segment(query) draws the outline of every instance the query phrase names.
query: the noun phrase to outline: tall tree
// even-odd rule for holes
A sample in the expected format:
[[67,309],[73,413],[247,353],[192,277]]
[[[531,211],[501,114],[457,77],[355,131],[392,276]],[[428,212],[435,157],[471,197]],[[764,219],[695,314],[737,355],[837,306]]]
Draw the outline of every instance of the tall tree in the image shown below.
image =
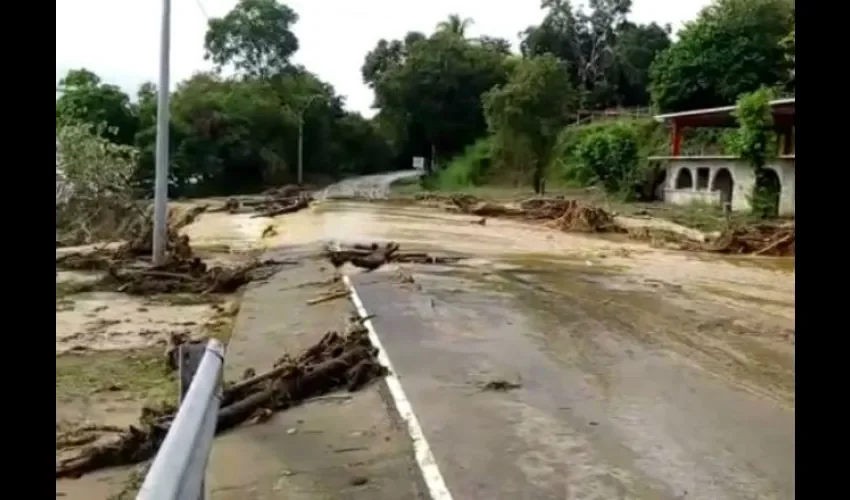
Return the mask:
[[673,111],[727,105],[736,101],[739,95],[757,90],[763,86],[773,86],[786,82],[788,68],[781,42],[790,32],[793,21],[793,3],[789,0],[716,0],[701,12],[695,21],[686,25],[679,35],[679,40],[657,58],[652,67],[651,78],[651,90],[654,102],[663,111]]
[[205,58],[213,61],[218,69],[231,65],[238,73],[254,77],[266,77],[278,74],[290,68],[290,58],[298,49],[298,41],[291,28],[298,21],[298,16],[290,7],[275,0],[239,0],[236,6],[223,18],[210,19],[205,39]]
[[523,34],[521,49],[524,55],[531,56],[549,53],[568,63],[568,69],[571,81],[581,93],[582,108],[598,109],[614,105],[645,105],[649,99],[648,94],[635,88],[647,80],[649,65],[657,53],[669,44],[669,34],[656,25],[636,25],[626,20],[631,8],[631,0],[590,0],[587,9],[575,8],[569,0],[543,0],[541,5],[547,12],[541,24],[527,28]]
[[533,165],[532,181],[535,191],[541,190],[545,166],[549,163],[550,155],[558,134],[566,123],[574,107],[578,97],[569,80],[564,62],[549,54],[522,60],[514,69],[507,83],[492,89],[484,95],[483,100],[489,129],[494,135],[494,144],[498,152],[514,153],[510,149],[525,147],[528,153],[525,158],[530,159]]
[[61,94],[56,103],[56,118],[58,123],[81,123],[98,128],[103,137],[117,144],[132,144],[138,128],[138,122],[135,110],[128,95],[115,85],[104,84],[98,75],[86,69],[71,70],[58,82]]
[[440,32],[447,33],[461,37],[465,37],[467,29],[475,22],[470,18],[464,18],[457,14],[452,14],[444,21],[437,24],[437,31]]
[[[417,41],[411,46],[404,48],[402,56],[395,59],[373,84],[382,121],[391,127],[408,152],[429,156],[433,148],[438,156],[445,158],[460,151],[486,131],[480,96],[490,88],[505,81],[506,75],[503,54],[456,36],[447,36],[438,32],[429,38]],[[375,51],[367,57],[367,65]],[[400,45],[389,43],[387,47]]]

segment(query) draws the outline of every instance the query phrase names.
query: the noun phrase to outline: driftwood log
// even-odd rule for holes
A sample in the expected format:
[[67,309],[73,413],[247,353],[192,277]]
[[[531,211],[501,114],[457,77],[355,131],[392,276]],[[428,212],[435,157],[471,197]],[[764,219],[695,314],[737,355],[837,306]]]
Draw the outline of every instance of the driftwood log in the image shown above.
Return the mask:
[[366,270],[373,270],[389,262],[423,264],[452,264],[462,259],[457,256],[436,256],[422,252],[402,252],[399,245],[393,241],[381,246],[375,243],[371,244],[355,244],[348,248],[340,248],[326,247],[325,256],[336,269],[347,263]]
[[[387,370],[376,361],[377,351],[370,343],[367,331],[360,321],[352,321],[347,334],[329,332],[318,342],[293,359],[285,355],[268,371],[225,386],[217,423],[217,432],[223,432],[252,419],[259,414],[266,414],[287,409],[308,399],[341,389],[355,392],[371,381],[386,375]],[[77,456],[57,461],[56,477],[76,477],[101,468],[134,464],[152,458],[161,444],[175,415],[175,408],[166,408],[159,410],[144,409],[139,425],[129,428],[107,444],[83,448]]]

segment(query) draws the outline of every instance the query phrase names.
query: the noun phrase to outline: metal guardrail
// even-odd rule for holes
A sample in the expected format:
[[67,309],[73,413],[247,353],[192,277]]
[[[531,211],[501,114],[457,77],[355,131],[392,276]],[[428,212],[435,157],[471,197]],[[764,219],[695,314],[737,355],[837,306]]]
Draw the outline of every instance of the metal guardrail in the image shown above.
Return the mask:
[[221,396],[221,385],[224,357],[224,346],[214,338],[205,345],[184,344],[178,350],[181,402],[177,413],[136,498],[140,500],[201,500],[205,497],[204,478],[216,428]]

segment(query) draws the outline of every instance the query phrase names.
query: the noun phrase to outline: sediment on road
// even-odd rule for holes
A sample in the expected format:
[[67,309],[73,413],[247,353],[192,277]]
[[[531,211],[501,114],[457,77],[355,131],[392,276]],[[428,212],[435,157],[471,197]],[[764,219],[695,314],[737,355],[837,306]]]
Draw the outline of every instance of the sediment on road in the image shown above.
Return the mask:
[[[709,233],[656,217],[633,215],[629,216],[610,211],[590,201],[572,199],[535,197],[508,203],[484,200],[471,195],[458,194],[446,195],[431,193],[421,193],[406,202],[413,203],[477,217],[472,223],[486,224],[487,218],[507,218],[540,224],[559,231],[593,233],[620,233],[638,241],[644,241],[654,246],[677,250],[742,255],[791,256],[795,255],[795,229],[793,221],[765,221],[756,223],[736,224],[729,221],[722,230]],[[391,200],[403,204],[404,200]]]

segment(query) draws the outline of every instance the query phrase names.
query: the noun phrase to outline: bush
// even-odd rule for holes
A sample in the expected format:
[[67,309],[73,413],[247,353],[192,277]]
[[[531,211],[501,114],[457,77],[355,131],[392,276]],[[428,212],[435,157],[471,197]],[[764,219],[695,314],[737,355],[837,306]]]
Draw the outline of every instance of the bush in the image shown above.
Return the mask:
[[488,179],[492,163],[492,144],[490,138],[483,138],[468,146],[461,155],[454,158],[445,169],[440,170],[436,176],[434,187],[447,190],[480,185],[485,183]]
[[137,153],[134,148],[114,144],[101,136],[98,130],[87,125],[73,124],[57,124],[56,132],[57,152],[57,196],[56,213],[57,237],[61,234],[63,242],[70,244],[87,243],[113,237],[122,218],[134,210],[132,191],[130,182],[136,163]]
[[638,168],[640,163],[638,139],[633,129],[623,125],[618,125],[599,130],[584,137],[575,147],[576,166],[574,173],[576,180],[583,184],[600,184],[608,193],[626,193],[632,191],[638,177]]
[[593,175],[589,180],[582,171],[583,164],[577,156],[577,150],[580,144],[589,136],[614,130],[613,134],[620,134],[623,129],[632,131],[625,134],[636,139],[638,150],[638,167],[639,171],[650,170],[647,159],[651,155],[664,154],[669,144],[668,131],[660,124],[650,119],[625,119],[615,121],[599,122],[586,125],[574,126],[568,126],[560,133],[549,169],[550,178],[556,182],[584,186],[596,179]]

